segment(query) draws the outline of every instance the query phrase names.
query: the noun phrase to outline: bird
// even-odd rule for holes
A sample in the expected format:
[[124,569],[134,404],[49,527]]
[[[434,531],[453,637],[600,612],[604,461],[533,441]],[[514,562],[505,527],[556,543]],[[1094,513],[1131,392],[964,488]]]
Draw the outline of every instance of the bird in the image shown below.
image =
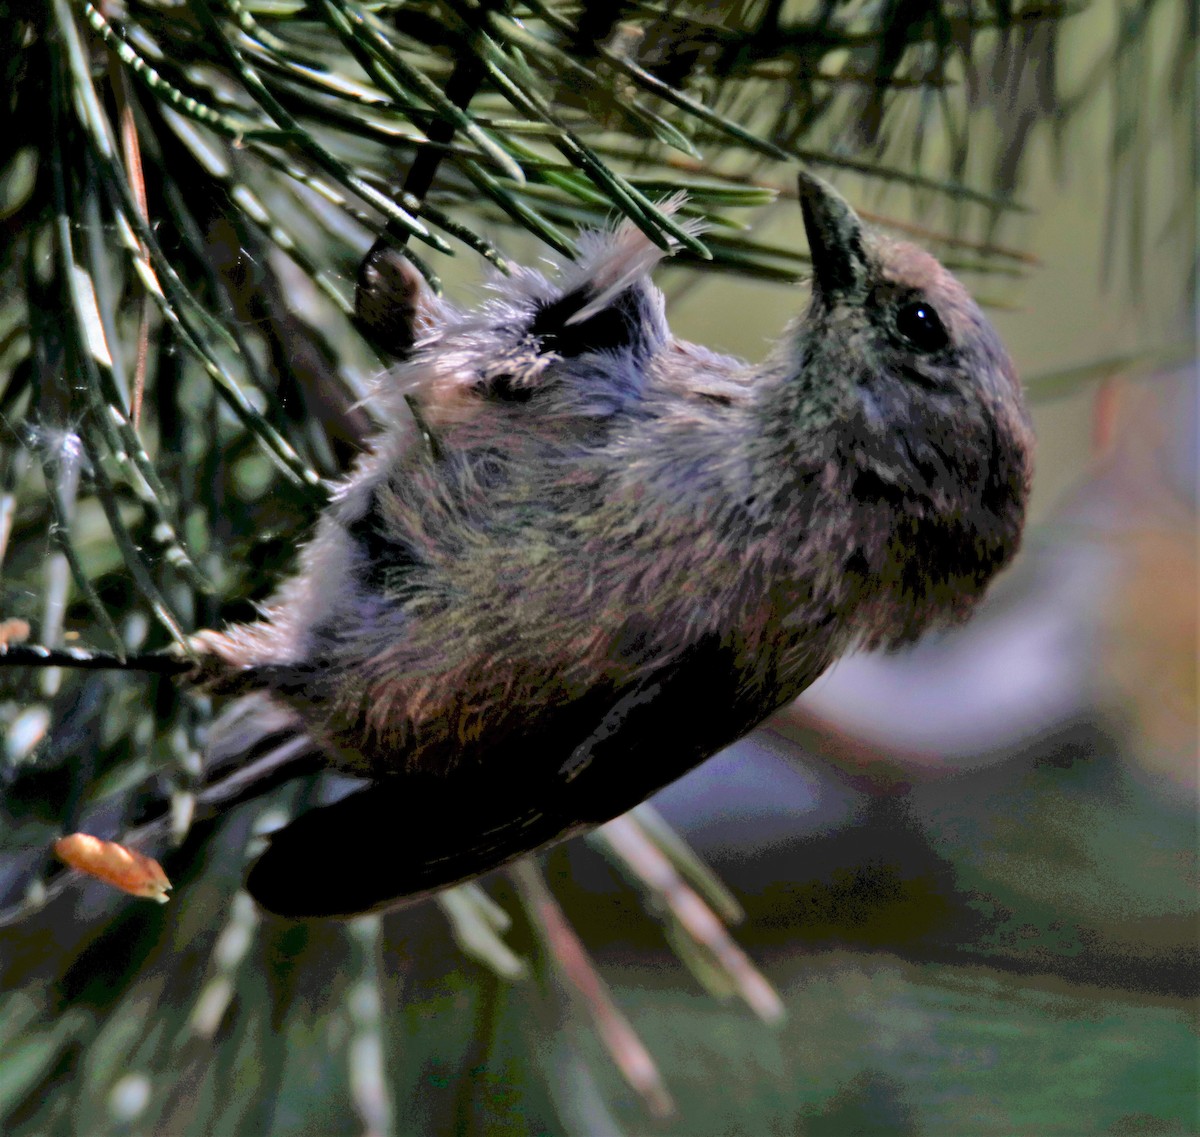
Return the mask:
[[751,730],[850,651],[897,647],[967,617],[1020,544],[1032,476],[1033,438],[1020,380],[996,332],[962,285],[926,251],[867,226],[830,183],[804,170],[797,183],[812,265],[811,299],[761,362],[750,364],[674,337],[653,274],[665,251],[629,222],[580,235],[576,257],[547,273],[521,266],[494,281],[488,300],[463,310],[432,294],[394,258],[365,266],[359,308],[395,341],[399,361],[381,378],[377,398],[384,426],[324,507],[294,571],[253,621],[194,634],[195,681],[214,693],[250,695],[290,717],[322,767],[344,775],[342,796],[309,809],[272,834],[245,882],[260,906],[287,918],[347,917],[408,904],[613,819]]

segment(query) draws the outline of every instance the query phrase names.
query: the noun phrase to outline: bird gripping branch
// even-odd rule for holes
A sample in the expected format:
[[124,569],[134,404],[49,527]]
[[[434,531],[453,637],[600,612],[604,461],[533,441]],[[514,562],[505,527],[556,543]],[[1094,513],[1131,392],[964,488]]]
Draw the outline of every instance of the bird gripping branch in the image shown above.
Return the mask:
[[[272,836],[247,885],[264,907],[288,916],[351,915],[423,896],[617,816],[760,723],[849,650],[905,644],[927,629],[966,617],[1019,545],[1031,477],[1031,435],[1018,378],[992,327],[959,283],[926,252],[868,229],[829,184],[805,172],[798,183],[813,265],[812,301],[762,364],[750,365],[673,337],[650,272],[663,254],[631,225],[581,238],[578,258],[553,281],[527,268],[496,282],[492,300],[464,313],[427,294],[399,262],[366,282],[391,293],[360,295],[360,314],[408,352],[379,391],[389,423],[325,509],[296,571],[256,622],[193,636],[203,682],[218,693],[255,691],[289,712],[329,765],[362,781],[347,797],[309,811]],[[395,334],[398,311],[413,334]]]

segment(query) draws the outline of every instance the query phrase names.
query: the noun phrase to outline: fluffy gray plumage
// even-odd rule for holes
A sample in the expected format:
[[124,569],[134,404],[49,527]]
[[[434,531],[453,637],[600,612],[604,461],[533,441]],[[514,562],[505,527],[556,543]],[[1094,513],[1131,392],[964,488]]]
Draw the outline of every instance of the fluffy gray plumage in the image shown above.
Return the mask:
[[[463,313],[423,295],[412,308],[422,334],[381,395],[391,422],[324,512],[299,568],[258,622],[196,637],[219,687],[261,688],[294,710],[331,765],[371,780],[346,802],[311,813],[277,836],[249,883],[267,906],[293,915],[358,912],[461,880],[626,809],[786,704],[847,650],[906,642],[930,626],[964,617],[1018,546],[1030,480],[1031,438],[1019,384],[992,327],[955,279],[924,251],[867,230],[830,186],[805,174],[800,190],[815,272],[811,305],[763,364],[750,365],[673,338],[650,273],[662,254],[632,225],[582,239],[579,259],[550,280],[528,268],[495,283],[492,301]],[[324,870],[305,850],[339,845],[356,866],[357,883],[313,884]]]

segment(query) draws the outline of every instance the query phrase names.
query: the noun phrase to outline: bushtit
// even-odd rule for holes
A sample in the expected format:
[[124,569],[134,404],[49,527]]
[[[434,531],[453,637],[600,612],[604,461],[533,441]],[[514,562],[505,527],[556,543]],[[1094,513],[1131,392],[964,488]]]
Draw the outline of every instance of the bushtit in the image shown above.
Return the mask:
[[[347,915],[391,906],[474,876],[620,814],[754,727],[850,650],[904,644],[928,628],[965,617],[1019,544],[1031,476],[1031,434],[1015,370],[991,326],[958,282],[927,253],[867,229],[830,185],[803,173],[799,190],[814,270],[811,304],[762,364],[750,365],[673,338],[649,273],[663,254],[631,225],[581,239],[579,257],[551,281],[527,268],[497,282],[493,300],[462,313],[394,278],[396,342],[409,355],[387,378],[381,397],[389,423],[325,509],[297,570],[256,622],[195,636],[205,679],[216,690],[258,691],[291,709],[327,764],[364,782],[346,797],[309,811],[273,835],[247,882],[265,908],[290,916]],[[373,295],[374,319],[387,323],[387,305]]]

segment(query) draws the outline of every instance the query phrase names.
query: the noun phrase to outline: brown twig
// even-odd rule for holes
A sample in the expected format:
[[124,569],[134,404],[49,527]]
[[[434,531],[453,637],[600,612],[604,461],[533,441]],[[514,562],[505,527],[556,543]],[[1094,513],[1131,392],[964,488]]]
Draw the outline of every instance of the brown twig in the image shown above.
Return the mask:
[[[127,73],[114,56],[110,56],[110,74],[119,117],[119,128],[123,160],[135,203],[143,222],[149,223],[148,202],[139,139],[134,113],[130,81]],[[139,300],[138,325],[135,364],[130,406],[130,418],[134,430],[139,428],[145,389],[149,344],[150,298],[143,287]],[[138,237],[139,257],[146,264],[150,257],[145,244]]]
[[655,1117],[666,1118],[674,1114],[675,1106],[651,1055],[627,1019],[613,1001],[606,985],[534,864],[527,858],[516,863],[509,871],[530,913],[535,930],[540,934],[549,955],[591,1017],[602,1042],[628,1084],[640,1096],[649,1112]]
[[773,1023],[780,1021],[786,1013],[779,995],[740,947],[736,944],[712,909],[682,877],[664,854],[646,834],[633,815],[626,815],[611,821],[597,832],[597,837],[605,843],[676,920],[689,937],[710,957],[748,1007],[763,1021]]

